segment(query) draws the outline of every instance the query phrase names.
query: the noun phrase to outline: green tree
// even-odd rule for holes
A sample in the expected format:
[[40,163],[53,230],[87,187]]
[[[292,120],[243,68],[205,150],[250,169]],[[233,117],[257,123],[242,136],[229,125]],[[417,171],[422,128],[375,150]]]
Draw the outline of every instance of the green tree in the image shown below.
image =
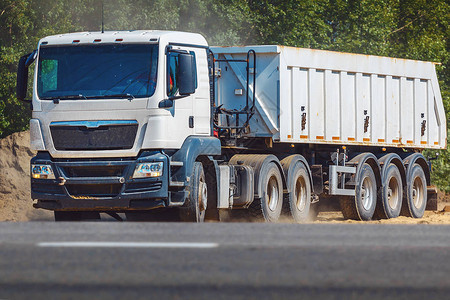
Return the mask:
[[[438,62],[437,71],[449,125],[450,115],[449,33],[450,8],[448,1],[424,0],[252,0],[153,0],[104,0],[104,30],[124,30],[149,29],[190,31],[202,33],[211,45],[268,44],[275,44],[415,59]],[[78,31],[97,31],[101,30],[102,0],[0,0],[0,138],[26,128],[30,117],[29,107],[15,99],[15,87],[17,63],[21,55],[31,52],[42,37],[55,34]],[[450,151],[443,150],[434,165],[433,180],[443,189],[450,192]],[[433,154],[429,150],[425,155]]]

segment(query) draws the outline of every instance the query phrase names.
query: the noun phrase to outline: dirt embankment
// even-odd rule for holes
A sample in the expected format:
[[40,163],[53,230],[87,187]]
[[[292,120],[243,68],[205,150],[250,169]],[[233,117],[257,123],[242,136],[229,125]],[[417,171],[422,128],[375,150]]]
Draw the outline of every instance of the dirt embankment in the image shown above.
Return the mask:
[[0,221],[18,221],[41,220],[47,220],[52,219],[53,215],[49,212],[41,210],[37,210],[32,207],[32,202],[30,194],[30,159],[36,154],[28,148],[30,144],[29,133],[30,132],[26,131],[13,134],[5,138],[0,140]]
[[[0,221],[20,221],[53,220],[53,213],[45,210],[33,208],[30,193],[30,169],[29,165],[30,159],[36,154],[28,148],[30,143],[29,136],[29,131],[15,133],[5,138],[0,140]],[[371,221],[366,223],[408,224],[450,224],[450,195],[438,194],[438,212],[427,211],[422,219],[415,219],[404,217],[386,220]],[[324,211],[319,214],[317,222],[322,223],[362,223],[358,221],[345,220],[339,211]]]

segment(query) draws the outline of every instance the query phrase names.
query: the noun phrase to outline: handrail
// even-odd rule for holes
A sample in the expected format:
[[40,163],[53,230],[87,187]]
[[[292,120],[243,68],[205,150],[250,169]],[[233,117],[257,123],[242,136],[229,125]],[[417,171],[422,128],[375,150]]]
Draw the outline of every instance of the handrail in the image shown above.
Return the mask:
[[[212,59],[212,64],[211,68],[212,72],[211,101],[211,109],[215,108],[215,66],[216,62],[244,62],[247,64],[246,71],[246,81],[247,85],[246,92],[246,101],[244,109],[240,110],[229,110],[225,108],[220,108],[214,109],[214,113],[212,116],[212,120],[219,114],[235,115],[235,126],[220,126],[212,122],[213,129],[224,130],[228,130],[235,129],[239,135],[248,125],[251,119],[254,114],[256,99],[256,52],[251,48],[247,53],[247,59],[216,59],[213,52],[209,50]],[[252,61],[253,72],[252,85],[253,95],[251,100],[249,95],[250,85],[250,62]],[[246,120],[243,125],[239,125],[239,115],[244,114],[246,115]],[[251,106],[249,105],[251,101]]]

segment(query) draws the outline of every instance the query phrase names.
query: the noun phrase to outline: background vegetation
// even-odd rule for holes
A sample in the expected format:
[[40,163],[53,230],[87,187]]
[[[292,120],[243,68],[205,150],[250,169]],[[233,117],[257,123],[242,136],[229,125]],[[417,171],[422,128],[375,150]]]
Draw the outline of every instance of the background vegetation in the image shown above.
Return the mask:
[[[437,69],[449,127],[450,113],[449,36],[450,5],[444,0],[281,0],[277,1],[231,0],[104,0],[105,30],[156,29],[191,31],[202,33],[212,45],[261,44],[277,44],[415,59],[431,61],[442,63]],[[20,56],[33,50],[41,37],[53,34],[77,31],[91,31],[100,29],[102,5],[102,0],[0,0],[0,137],[26,129],[30,115],[29,107],[15,100],[15,88],[16,66]],[[444,150],[434,165],[433,180],[444,190],[450,193],[450,151]]]

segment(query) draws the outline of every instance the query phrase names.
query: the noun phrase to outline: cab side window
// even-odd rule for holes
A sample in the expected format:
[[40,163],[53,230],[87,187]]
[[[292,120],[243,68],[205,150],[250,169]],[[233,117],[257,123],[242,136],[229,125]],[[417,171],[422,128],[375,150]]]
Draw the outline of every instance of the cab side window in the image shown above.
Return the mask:
[[169,96],[175,96],[178,90],[178,84],[177,86],[179,72],[178,55],[177,53],[169,53],[168,58],[168,63],[167,61],[168,66],[167,79],[167,95]]
[[195,52],[194,51],[190,51],[190,54],[193,55],[194,62],[193,64],[194,68],[193,69],[193,73],[195,80],[195,89],[197,89],[198,85],[197,79],[197,75],[196,60]]

